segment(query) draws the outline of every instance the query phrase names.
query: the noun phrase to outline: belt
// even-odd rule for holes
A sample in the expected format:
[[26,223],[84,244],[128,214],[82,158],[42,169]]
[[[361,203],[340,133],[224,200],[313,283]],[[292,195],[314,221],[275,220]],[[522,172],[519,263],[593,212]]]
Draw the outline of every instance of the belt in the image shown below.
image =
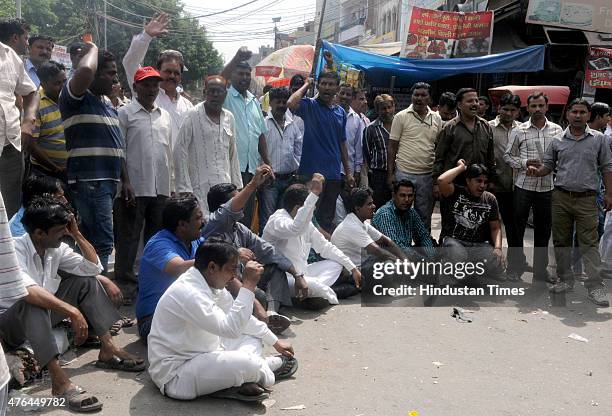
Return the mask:
[[283,174],[275,173],[275,178],[280,179],[285,179],[290,178],[295,176],[295,173],[285,173]]
[[592,190],[580,192],[576,192],[567,190],[561,187],[558,186],[554,189],[570,195],[570,197],[574,197],[578,198],[596,196],[597,192]]

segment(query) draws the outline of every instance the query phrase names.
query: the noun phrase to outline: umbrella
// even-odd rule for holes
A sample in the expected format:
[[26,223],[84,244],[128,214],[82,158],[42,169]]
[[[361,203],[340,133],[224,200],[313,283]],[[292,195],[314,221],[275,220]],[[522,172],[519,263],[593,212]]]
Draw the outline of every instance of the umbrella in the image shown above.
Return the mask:
[[283,83],[282,79],[289,79],[296,74],[300,74],[306,77],[310,74],[314,57],[314,46],[310,45],[293,45],[273,52],[256,65],[255,70],[255,75],[263,77],[266,83],[276,82]]

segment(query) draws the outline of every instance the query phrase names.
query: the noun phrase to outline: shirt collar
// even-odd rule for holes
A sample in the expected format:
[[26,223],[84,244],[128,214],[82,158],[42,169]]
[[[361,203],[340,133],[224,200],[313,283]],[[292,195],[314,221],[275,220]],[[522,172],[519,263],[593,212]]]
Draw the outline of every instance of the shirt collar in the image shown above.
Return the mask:
[[41,100],[47,100],[54,104],[57,104],[56,101],[49,97],[46,93],[44,89],[41,84],[38,92]]
[[25,66],[27,71],[29,72],[33,70],[33,71],[37,71],[36,70],[30,58],[27,58],[25,62]]
[[[407,110],[409,112],[414,113],[417,117],[421,118],[421,117],[414,109],[414,108],[413,104],[410,104]],[[427,113],[423,119],[423,120],[429,117],[430,117],[433,112],[429,106],[427,106]]]
[[[285,114],[284,121],[284,127],[286,127],[293,123],[293,118],[287,114]],[[267,120],[271,120],[276,123],[276,121],[271,113],[271,111],[265,118],[266,122]]]
[[0,51],[5,54],[7,54],[11,51],[8,51],[11,49],[10,46],[7,45],[1,42],[0,43]]
[[[180,92],[177,91],[176,99],[175,101],[168,95],[166,93],[162,88],[159,88],[159,93],[158,98],[160,94],[161,95],[165,96],[171,102],[177,102],[177,103],[183,98]],[[134,101],[138,101],[135,99],[131,100]]]
[[161,111],[159,106],[157,106],[154,102],[154,106],[153,108],[150,112],[143,107],[141,103],[139,103],[137,99],[135,99],[125,106],[127,110],[128,111],[132,114],[135,114],[139,112],[139,111],[143,111],[147,113],[159,112]]
[[[30,255],[31,259],[35,260],[36,258],[40,258],[28,232],[21,237],[22,238],[25,244],[26,252],[30,251]],[[44,254],[44,257],[46,257],[47,251],[47,249]],[[42,258],[41,261],[42,263]]]
[[[500,127],[507,131],[507,130],[503,123],[501,123],[501,122],[499,114],[495,119],[491,121],[491,123],[492,127],[496,127],[494,128]],[[519,123],[515,120],[514,119],[511,129],[512,129],[518,126]]]
[[[578,138],[582,140],[583,139],[589,136],[595,136],[594,132],[596,132],[587,125],[584,134]],[[564,137],[568,138],[568,139],[576,141],[577,139],[577,138],[571,134],[570,129],[568,126],[564,131]]]
[[[537,129],[539,128],[532,124],[532,121],[531,116],[526,123],[528,128],[533,128]],[[545,123],[543,129],[549,126],[549,121],[545,116]]]
[[[235,89],[233,85],[229,87],[229,93],[234,97],[239,97],[243,99],[245,99],[245,97],[239,92]],[[254,95],[249,91],[247,89],[246,94],[246,101],[248,102],[254,99]]]

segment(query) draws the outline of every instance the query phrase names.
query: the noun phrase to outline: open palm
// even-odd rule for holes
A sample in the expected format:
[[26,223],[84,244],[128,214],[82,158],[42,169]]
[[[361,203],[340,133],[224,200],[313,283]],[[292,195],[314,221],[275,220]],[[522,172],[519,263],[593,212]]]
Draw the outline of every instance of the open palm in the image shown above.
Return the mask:
[[157,37],[168,33],[168,26],[170,21],[168,13],[159,13],[154,16],[152,20],[147,23],[145,27],[145,31],[149,36],[153,37]]

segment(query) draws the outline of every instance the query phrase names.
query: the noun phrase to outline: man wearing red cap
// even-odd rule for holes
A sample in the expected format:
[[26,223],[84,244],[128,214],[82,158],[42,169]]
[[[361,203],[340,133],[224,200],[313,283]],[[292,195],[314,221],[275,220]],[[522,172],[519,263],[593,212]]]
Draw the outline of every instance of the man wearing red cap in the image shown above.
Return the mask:
[[172,150],[171,146],[172,134],[171,119],[169,113],[156,104],[161,78],[160,74],[154,67],[142,67],[137,70],[134,76],[133,89],[136,93],[137,98],[127,105],[119,109],[119,122],[125,141],[125,150],[127,170],[136,198],[132,201],[120,198],[115,200],[114,209],[114,216],[116,251],[115,274],[117,280],[124,290],[124,296],[129,299],[135,297],[137,286],[137,279],[133,272],[133,267],[137,252],[141,232],[144,226],[144,243],[162,227],[161,214],[166,200],[171,194],[172,160]]

